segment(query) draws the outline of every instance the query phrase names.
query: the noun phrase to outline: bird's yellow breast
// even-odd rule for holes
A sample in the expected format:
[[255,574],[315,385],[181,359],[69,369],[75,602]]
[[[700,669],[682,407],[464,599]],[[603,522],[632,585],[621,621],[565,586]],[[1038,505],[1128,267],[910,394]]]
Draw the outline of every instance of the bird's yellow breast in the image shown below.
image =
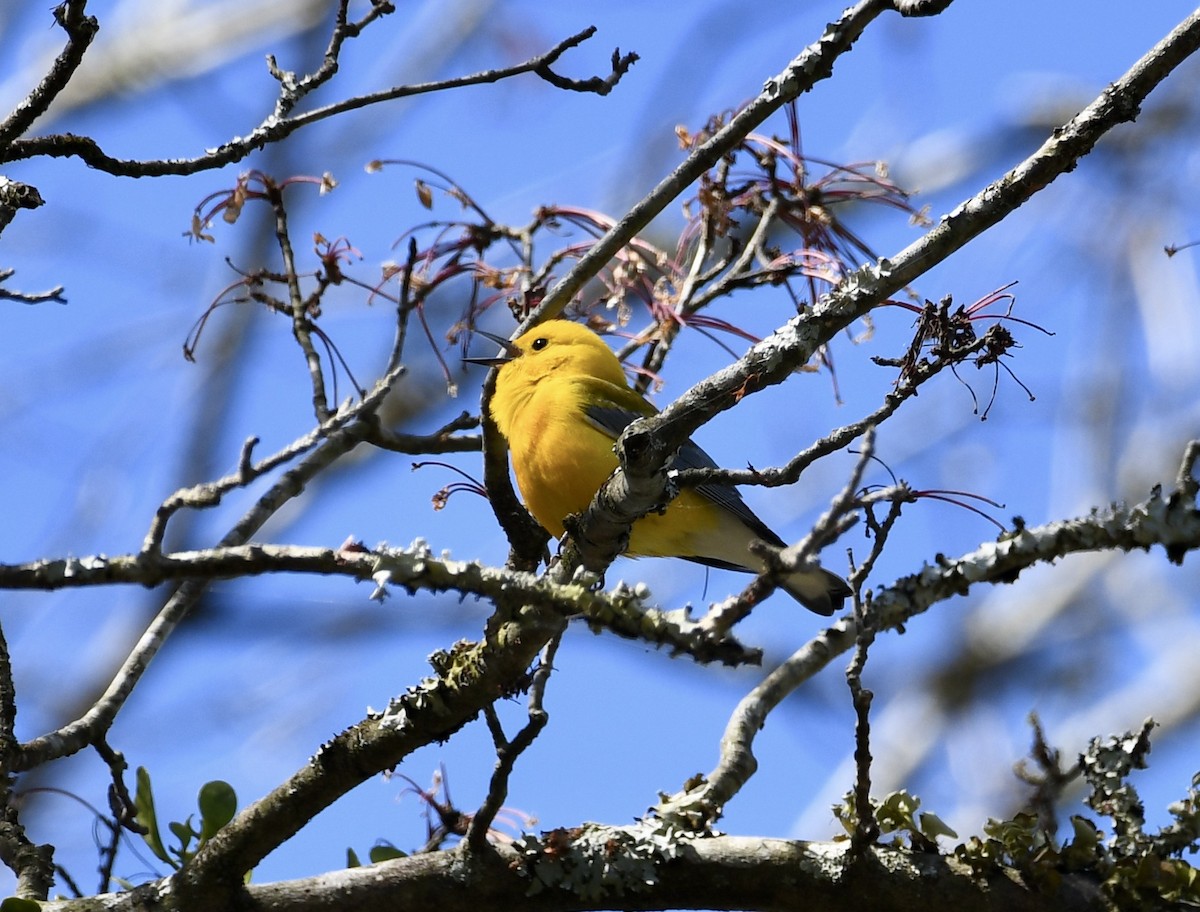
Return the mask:
[[518,486],[529,510],[543,527],[557,538],[564,534],[563,517],[585,510],[599,488],[617,466],[611,439],[588,422],[585,415],[586,402],[583,389],[574,389],[571,378],[552,378],[539,385],[517,412],[516,421],[521,433],[510,436],[513,464]]
[[[587,417],[588,390],[586,378],[551,378],[538,385],[513,415],[521,433],[511,435],[510,446],[517,483],[529,511],[546,530],[559,539],[565,534],[563,518],[586,509],[598,490],[618,465],[611,437],[595,427]],[[697,556],[711,552],[710,534],[717,531],[719,515],[703,498],[687,490],[670,504],[665,514],[650,514],[634,523],[627,553],[631,556]]]

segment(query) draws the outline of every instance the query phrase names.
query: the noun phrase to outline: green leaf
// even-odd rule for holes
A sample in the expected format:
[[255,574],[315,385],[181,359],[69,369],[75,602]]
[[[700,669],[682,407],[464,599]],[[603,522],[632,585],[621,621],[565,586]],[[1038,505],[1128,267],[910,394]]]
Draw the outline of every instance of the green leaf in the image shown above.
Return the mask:
[[919,815],[920,827],[920,832],[931,840],[935,840],[940,837],[957,838],[957,833],[936,815],[930,812],[923,812]]
[[168,855],[161,838],[154,803],[149,772],[143,767],[139,766],[136,771],[136,789],[134,801],[137,823],[144,828],[143,839],[156,857],[175,868],[178,868],[178,863]]
[[221,828],[230,822],[236,812],[237,804],[236,792],[229,783],[221,780],[213,780],[202,786],[198,795],[198,803],[201,814],[201,828],[200,835],[201,843],[206,842]]
[[179,843],[179,848],[175,852],[181,860],[186,861],[188,854],[188,847],[192,839],[196,835],[191,825],[191,817],[189,816],[188,820],[182,823],[174,821],[168,823],[168,828],[175,836]]
[[876,810],[876,818],[882,832],[887,833],[895,831],[911,831],[918,830],[913,816],[920,803],[920,799],[904,791],[897,791],[888,794],[879,804]]
[[11,896],[0,901],[0,912],[40,912],[42,906],[37,901],[25,898]]
[[407,857],[407,853],[388,843],[374,845],[369,852],[369,858],[372,863],[377,863],[394,859],[399,858]]
[[355,851],[351,848],[347,848],[347,859],[346,868],[353,868],[361,866],[361,863]]
[[1093,822],[1078,815],[1073,815],[1070,820],[1073,829],[1074,837],[1073,844],[1080,848],[1089,852],[1093,851],[1100,841],[1101,835]]

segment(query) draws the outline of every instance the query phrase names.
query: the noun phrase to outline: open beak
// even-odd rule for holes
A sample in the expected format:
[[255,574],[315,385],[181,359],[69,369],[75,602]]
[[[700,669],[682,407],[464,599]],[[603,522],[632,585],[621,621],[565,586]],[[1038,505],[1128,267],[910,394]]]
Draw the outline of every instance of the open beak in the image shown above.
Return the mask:
[[476,329],[475,334],[485,337],[501,346],[503,353],[491,358],[463,358],[464,363],[474,364],[492,367],[502,365],[509,362],[519,354],[520,350],[508,339],[482,330]]

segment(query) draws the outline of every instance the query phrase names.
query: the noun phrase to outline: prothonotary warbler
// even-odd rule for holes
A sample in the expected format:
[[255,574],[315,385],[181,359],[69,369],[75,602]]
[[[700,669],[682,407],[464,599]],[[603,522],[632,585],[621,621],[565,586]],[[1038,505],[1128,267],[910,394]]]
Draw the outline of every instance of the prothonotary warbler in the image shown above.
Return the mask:
[[[586,509],[599,489],[618,464],[612,445],[625,427],[638,417],[653,415],[658,410],[628,385],[621,363],[600,337],[580,324],[560,319],[543,323],[513,341],[483,333],[503,347],[501,356],[467,360],[500,368],[489,412],[509,445],[517,483],[531,513],[550,534],[560,539],[565,533],[563,518]],[[631,556],[674,556],[721,568],[753,572],[763,572],[765,563],[748,548],[755,539],[780,547],[786,544],[752,512],[732,485],[707,484],[683,490],[661,514],[646,515],[632,526],[627,554]],[[785,577],[780,586],[811,611],[830,616],[852,592],[842,578],[817,566]],[[716,468],[716,464],[703,450],[688,440],[669,468]]]

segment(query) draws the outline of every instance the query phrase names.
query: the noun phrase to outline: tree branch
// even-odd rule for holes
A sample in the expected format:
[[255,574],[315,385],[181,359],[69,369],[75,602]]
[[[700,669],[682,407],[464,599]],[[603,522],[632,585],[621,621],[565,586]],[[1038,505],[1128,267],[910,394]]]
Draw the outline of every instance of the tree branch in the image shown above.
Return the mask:
[[[552,881],[549,887],[530,875],[527,859],[512,847],[498,846],[494,852],[469,854],[461,850],[421,854],[304,879],[246,886],[246,902],[258,912],[328,912],[332,908],[369,912],[435,908],[443,912],[476,912],[480,909],[521,909],[530,912],[623,909],[738,909],[762,912],[793,912],[800,896],[806,912],[840,912],[845,909],[967,909],[979,912],[1098,912],[1107,908],[1093,883],[1081,875],[1065,874],[1055,891],[1028,886],[1017,871],[1007,870],[986,880],[953,858],[875,847],[855,862],[844,843],[819,843],[731,836],[676,841],[664,840],[657,853],[640,859],[627,856],[622,847],[645,839],[640,827],[592,827],[585,832],[560,830],[558,844],[563,857],[539,869]],[[108,894],[100,899],[44,903],[42,912],[132,912],[153,906],[163,887],[152,883],[128,893]],[[612,882],[589,891],[582,872],[571,883],[573,853],[584,838],[608,851]]]
[[[31,185],[0,176],[0,233],[7,227],[20,209],[35,209],[45,204],[37,189]],[[45,300],[55,300],[66,303],[61,297],[62,287],[60,286],[48,293],[38,294],[28,294],[0,290],[0,297],[30,303],[40,303]],[[0,272],[0,283],[15,274],[13,270],[7,269]]]
[[[46,111],[53,100],[66,86],[76,71],[99,28],[96,18],[84,15],[87,0],[65,0],[54,9],[55,22],[67,33],[67,42],[41,83],[26,96],[0,125],[0,149],[6,151],[10,143],[29,129],[35,120]],[[5,153],[0,150],[1,159]]]
[[566,615],[582,615],[594,629],[605,629],[625,637],[669,647],[674,654],[684,653],[701,662],[719,661],[725,664],[756,664],[762,656],[758,650],[744,647],[730,634],[689,618],[686,609],[663,611],[650,605],[648,589],[619,584],[606,594],[579,583],[560,584],[534,574],[435,557],[426,544],[419,541],[410,548],[369,551],[360,546],[337,549],[264,544],[227,545],[201,551],[41,560],[22,565],[0,565],[0,589],[52,590],[112,584],[158,585],[170,581],[197,583],[285,572],[340,576],[376,582],[375,598],[383,598],[391,585],[410,591],[455,592],[495,601],[511,596],[533,606],[554,607]]
[[550,66],[566,51],[591,37],[596,29],[590,28],[563,40],[548,51],[515,66],[490,70],[451,79],[397,87],[351,98],[298,114],[280,117],[273,113],[246,135],[233,139],[196,157],[152,160],[122,159],[111,156],[91,137],[63,134],[13,140],[7,148],[0,148],[0,163],[38,157],[78,157],[89,166],[113,175],[131,177],[186,175],[219,168],[239,161],[270,143],[277,142],[303,127],[347,112],[391,100],[474,85],[493,83],[527,73],[535,73]]
[[514,738],[506,738],[499,721],[491,707],[487,707],[489,727],[492,731],[497,758],[485,800],[471,820],[466,837],[468,844],[475,850],[485,848],[491,825],[502,808],[508,793],[508,782],[518,757],[530,746],[547,724],[550,715],[544,709],[544,691],[554,667],[553,663],[561,638],[561,633],[547,643],[531,676],[527,709],[528,720]]
[[2,630],[0,630],[0,859],[17,877],[16,895],[29,899],[45,899],[53,882],[53,845],[35,845],[29,838],[18,817],[18,807],[13,796],[15,762],[19,756],[20,748],[14,734],[16,711],[16,695],[8,646]]
[[395,11],[394,4],[388,0],[371,0],[370,7],[359,20],[352,22],[348,19],[349,0],[338,0],[335,16],[335,25],[326,48],[321,66],[317,70],[301,79],[297,79],[294,72],[280,70],[273,55],[267,58],[269,72],[280,83],[281,91],[275,107],[274,117],[279,118],[286,116],[305,97],[331,79],[339,69],[339,60],[342,47],[346,40],[358,37],[371,22]]
[[425,679],[392,702],[384,712],[369,717],[325,743],[306,765],[267,795],[247,807],[213,837],[172,880],[171,889],[190,910],[228,910],[244,888],[243,877],[269,853],[300,830],[314,816],[370,777],[394,767],[420,747],[445,741],[519,680],[543,646],[565,628],[566,621],[557,611],[505,599],[482,642],[456,644],[454,651],[437,656],[438,676]]
[[916,361],[885,397],[883,403],[874,411],[829,433],[800,452],[781,467],[738,469],[688,469],[678,473],[675,479],[680,488],[691,488],[705,484],[757,485],[772,487],[794,484],[808,467],[820,459],[843,449],[873,428],[877,428],[899,410],[904,403],[918,395],[919,388],[947,368],[952,368],[970,356],[986,348],[989,338],[986,333],[973,342],[955,351],[943,353],[931,360],[923,359]]

